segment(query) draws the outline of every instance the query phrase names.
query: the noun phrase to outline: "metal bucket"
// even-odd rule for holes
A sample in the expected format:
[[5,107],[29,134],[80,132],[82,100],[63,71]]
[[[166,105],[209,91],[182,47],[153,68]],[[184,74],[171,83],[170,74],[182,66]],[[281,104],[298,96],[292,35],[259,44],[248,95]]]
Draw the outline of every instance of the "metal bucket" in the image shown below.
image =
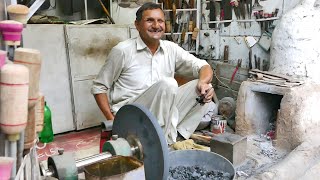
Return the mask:
[[211,152],[204,151],[198,150],[179,150],[175,151],[171,151],[169,154],[169,162],[170,168],[174,168],[178,166],[200,166],[210,171],[214,170],[218,170],[226,172],[228,172],[231,176],[233,180],[235,177],[235,170],[231,162],[225,158],[218,154]]
[[141,180],[145,180],[144,166],[142,162],[132,157],[118,156],[114,156],[106,160],[84,167],[85,179],[88,180],[137,180],[137,179]]

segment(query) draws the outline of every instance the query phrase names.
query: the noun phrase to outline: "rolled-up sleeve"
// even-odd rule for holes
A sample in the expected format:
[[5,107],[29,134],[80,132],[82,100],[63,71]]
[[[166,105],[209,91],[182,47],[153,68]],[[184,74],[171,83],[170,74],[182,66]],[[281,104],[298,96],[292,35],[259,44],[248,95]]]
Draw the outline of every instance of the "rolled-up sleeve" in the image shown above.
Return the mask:
[[176,56],[176,73],[179,74],[186,76],[197,78],[199,77],[199,72],[201,68],[205,65],[209,65],[206,61],[198,58],[186,51],[179,46],[175,48],[177,49]]
[[92,94],[96,94],[107,93],[107,91],[111,88],[113,83],[116,81],[120,74],[123,66],[124,58],[123,52],[118,48],[114,47],[109,54],[105,63],[101,69],[97,76],[93,81],[93,86],[92,84],[91,92]]

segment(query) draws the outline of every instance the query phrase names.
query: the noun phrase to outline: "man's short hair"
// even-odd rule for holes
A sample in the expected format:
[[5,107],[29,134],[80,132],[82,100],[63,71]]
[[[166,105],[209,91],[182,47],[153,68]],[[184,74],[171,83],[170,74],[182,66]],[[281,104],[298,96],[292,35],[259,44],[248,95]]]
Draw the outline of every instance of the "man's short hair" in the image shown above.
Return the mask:
[[144,4],[137,10],[136,15],[136,19],[137,21],[141,21],[143,12],[147,10],[157,9],[161,9],[162,10],[161,6],[162,5],[158,4],[152,2],[148,2]]

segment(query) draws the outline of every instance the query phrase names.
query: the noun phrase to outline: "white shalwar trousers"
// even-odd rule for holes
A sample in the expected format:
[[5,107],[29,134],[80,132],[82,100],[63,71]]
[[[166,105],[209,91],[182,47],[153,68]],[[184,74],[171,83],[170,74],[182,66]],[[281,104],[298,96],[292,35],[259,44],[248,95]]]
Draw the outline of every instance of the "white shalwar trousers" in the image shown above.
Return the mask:
[[142,94],[130,102],[128,103],[135,103],[140,104],[144,106],[150,110],[157,119],[159,124],[162,128],[168,144],[173,144],[176,140],[178,131],[185,139],[189,139],[192,133],[195,131],[201,120],[207,111],[209,104],[201,105],[196,101],[196,97],[198,97],[197,90],[196,88],[198,80],[194,80],[187,83],[179,87],[175,79],[173,78],[167,78],[158,82],[153,85]]

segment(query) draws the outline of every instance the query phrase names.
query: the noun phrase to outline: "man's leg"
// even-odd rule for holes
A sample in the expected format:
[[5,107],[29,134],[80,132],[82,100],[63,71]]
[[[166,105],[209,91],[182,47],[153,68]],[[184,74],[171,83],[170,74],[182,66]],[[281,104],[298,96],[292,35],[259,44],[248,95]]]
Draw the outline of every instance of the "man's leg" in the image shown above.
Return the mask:
[[[199,95],[197,93],[196,85],[197,87],[198,80],[194,80],[187,83],[180,87],[179,88],[176,98],[177,106],[176,104],[179,114],[179,119],[178,123],[177,130],[185,139],[189,139],[189,138],[194,131],[195,131],[204,115],[209,107],[208,103],[201,105],[196,101],[196,99]],[[215,104],[214,106],[213,104],[213,108],[216,108]],[[211,103],[211,107],[212,109],[212,104]]]
[[171,144],[175,142],[177,136],[177,132],[176,128],[178,123],[179,113],[176,107],[176,99],[178,88],[178,84],[174,78],[167,78],[158,82],[153,85],[142,94],[138,97],[130,102],[128,103],[137,103],[142,105],[149,109],[157,119],[164,132],[167,142],[167,143]]

